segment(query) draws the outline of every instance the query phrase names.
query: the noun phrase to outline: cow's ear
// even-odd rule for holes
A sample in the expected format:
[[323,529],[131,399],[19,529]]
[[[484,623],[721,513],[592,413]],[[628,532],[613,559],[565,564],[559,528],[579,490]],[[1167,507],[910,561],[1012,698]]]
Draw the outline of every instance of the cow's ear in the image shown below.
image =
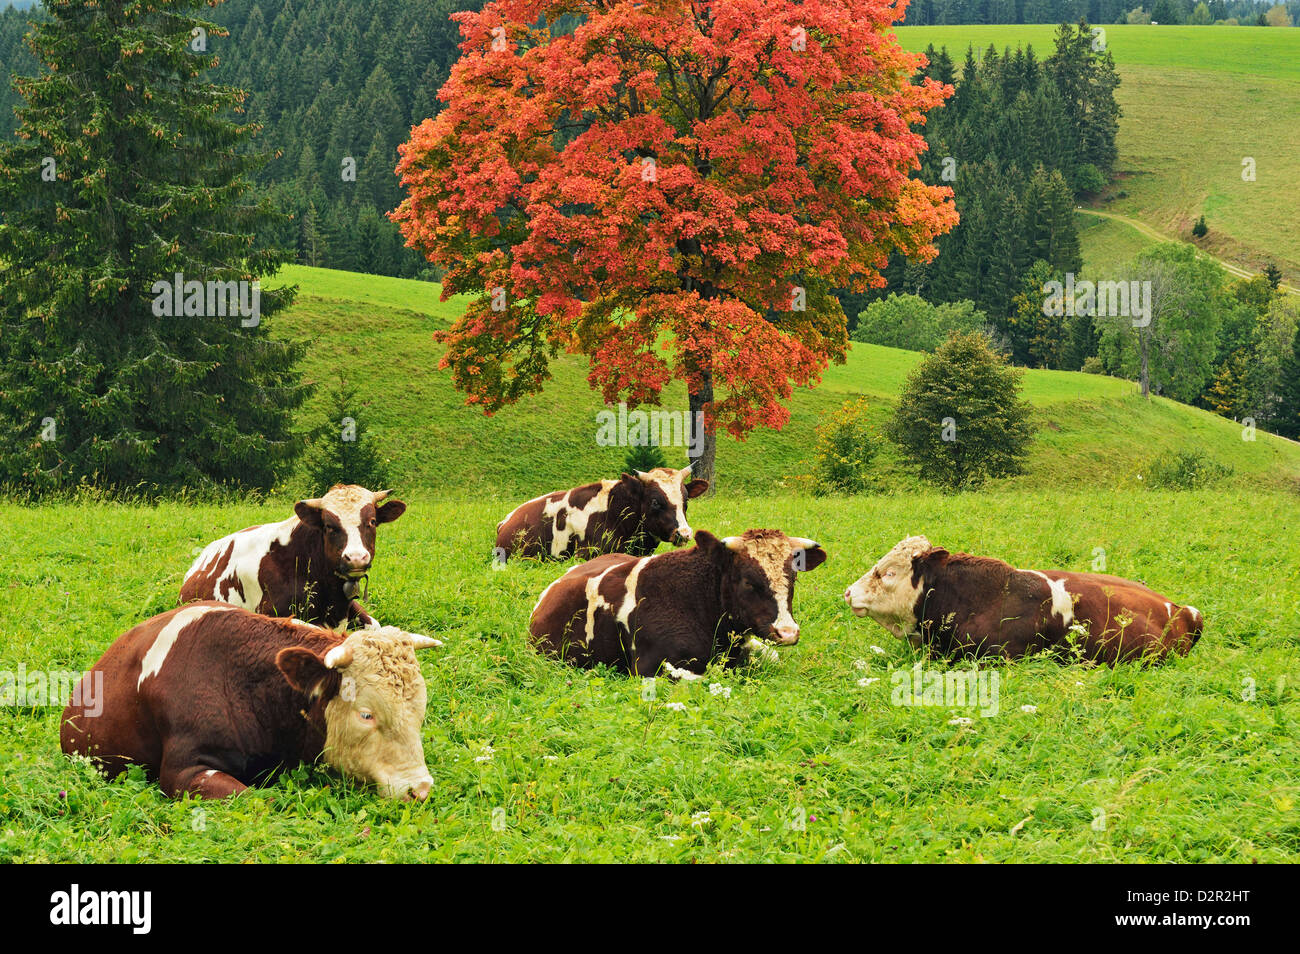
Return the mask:
[[686,494],[688,499],[693,499],[700,496],[706,492],[709,486],[709,481],[704,479],[695,479],[686,484]]
[[276,665],[290,685],[296,690],[305,694],[310,692],[327,679],[337,679],[337,674],[326,666],[323,657],[300,645],[280,650],[276,657]]
[[299,501],[295,505],[295,513],[303,524],[317,528],[322,527],[322,501],[318,498],[316,499]]
[[404,514],[406,507],[405,503],[399,500],[389,500],[376,509],[376,521],[381,524],[394,521]]
[[703,552],[712,560],[720,562],[729,560],[731,552],[721,540],[706,530],[696,530],[693,537],[696,548]]
[[941,547],[932,547],[912,560],[914,582],[923,568],[927,566],[935,566],[944,562],[949,555],[949,551]]
[[815,569],[824,563],[828,556],[825,550],[818,544],[813,543],[809,546],[801,547],[794,552],[793,565],[797,571],[806,572]]
[[635,496],[640,496],[644,489],[644,485],[640,478],[634,475],[625,472],[621,475],[620,484]]

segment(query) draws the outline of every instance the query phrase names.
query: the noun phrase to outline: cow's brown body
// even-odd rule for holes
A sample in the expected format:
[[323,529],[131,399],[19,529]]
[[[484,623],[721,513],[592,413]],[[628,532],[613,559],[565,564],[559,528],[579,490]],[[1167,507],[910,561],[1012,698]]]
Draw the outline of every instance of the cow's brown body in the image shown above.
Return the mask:
[[625,474],[618,480],[605,480],[541,496],[519,506],[498,524],[495,548],[496,557],[501,563],[513,555],[561,559],[576,555],[586,557],[617,552],[641,557],[653,552],[662,540],[680,544],[689,541],[692,532],[686,521],[687,501],[708,489],[707,480],[686,481],[690,468],[680,471],[661,468],[647,473]]
[[[908,538],[844,594],[855,612],[872,616],[897,636],[941,653],[970,656],[993,655],[1017,658],[1039,650],[1053,650],[1065,658],[1080,658],[1111,663],[1140,659],[1158,661],[1173,653],[1186,654],[1203,633],[1203,618],[1194,607],[1178,605],[1138,582],[1111,575],[1017,569],[1000,560],[931,547],[923,538]],[[898,578],[891,585],[883,579],[894,569]]]
[[297,503],[294,515],[281,522],[250,527],[210,543],[195,560],[181,585],[180,603],[214,599],[267,615],[297,617],[335,629],[355,623],[373,628],[379,626],[354,597],[375,553],[375,526],[398,518],[406,506],[397,500],[380,503],[387,492],[376,494],[356,486],[337,486],[322,498]]
[[604,555],[573,568],[543,592],[530,618],[531,639],[539,649],[585,669],[601,664],[643,676],[657,675],[662,668],[700,675],[712,659],[724,658],[729,667],[746,662],[749,654],[747,639],[756,636],[786,645],[798,641],[798,630],[790,615],[796,563],[809,570],[823,562],[826,554],[812,541],[792,540],[777,531],[754,531],[722,541],[701,530],[693,548],[650,556]]
[[[82,705],[68,705],[61,724],[62,751],[92,757],[111,778],[131,764],[141,765],[170,797],[187,791],[213,798],[231,794],[263,778],[278,767],[313,761],[321,754],[325,738],[325,706],[338,689],[338,674],[313,700],[292,688],[276,665],[278,651],[298,645],[323,654],[343,641],[341,634],[289,619],[271,619],[211,600],[174,609],[135,626],[112,644],[90,674],[103,673],[102,713],[88,717]],[[161,635],[171,648],[157,645]]]

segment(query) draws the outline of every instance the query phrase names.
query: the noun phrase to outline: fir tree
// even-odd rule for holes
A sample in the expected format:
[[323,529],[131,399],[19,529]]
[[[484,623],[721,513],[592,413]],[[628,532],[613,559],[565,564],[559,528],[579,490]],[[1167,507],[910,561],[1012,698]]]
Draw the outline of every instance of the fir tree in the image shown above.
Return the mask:
[[[50,3],[30,42],[46,72],[18,80],[20,140],[0,151],[0,256],[0,433],[0,480],[37,488],[90,480],[111,487],[177,488],[227,481],[269,488],[296,451],[289,418],[307,391],[293,367],[304,347],[270,338],[267,320],[291,301],[292,290],[261,290],[258,302],[251,285],[287,260],[283,250],[255,247],[254,235],[278,220],[268,200],[250,201],[248,179],[266,159],[244,149],[256,129],[226,118],[242,102],[242,92],[201,79],[213,63],[212,41],[224,31],[185,12],[195,4],[181,0],[64,0]],[[183,297],[174,295],[176,275],[181,276]]]

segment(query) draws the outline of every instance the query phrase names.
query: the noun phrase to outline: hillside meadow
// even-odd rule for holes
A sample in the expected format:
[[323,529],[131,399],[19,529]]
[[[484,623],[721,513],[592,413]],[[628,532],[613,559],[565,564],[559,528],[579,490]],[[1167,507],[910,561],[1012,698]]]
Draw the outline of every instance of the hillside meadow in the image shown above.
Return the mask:
[[[1104,38],[1122,81],[1115,98],[1123,110],[1118,137],[1117,181],[1094,203],[1101,209],[1141,220],[1169,237],[1190,240],[1191,225],[1204,213],[1210,232],[1197,244],[1212,254],[1255,270],[1274,260],[1293,281],[1300,275],[1300,234],[1292,225],[1300,211],[1293,183],[1300,179],[1300,30],[1220,26],[1104,25]],[[1030,43],[1041,58],[1051,54],[1056,27],[1047,24],[899,27],[895,31],[904,48],[921,51],[929,45],[946,46],[959,68],[969,45],[979,57],[991,43],[1000,50]],[[1086,265],[1095,271],[1128,257],[1106,247],[1104,231],[1082,236]],[[1243,159],[1254,159],[1254,180],[1243,181]],[[1121,248],[1136,241],[1129,234],[1115,237]]]
[[[529,496],[620,472],[628,448],[597,445],[598,418],[605,405],[587,386],[585,360],[561,354],[545,391],[489,416],[466,406],[438,365],[443,350],[431,337],[460,315],[456,301],[439,302],[439,285],[292,265],[267,284],[296,283],[301,289],[296,306],[275,320],[274,333],[310,341],[306,377],[321,386],[298,417],[306,426],[326,421],[330,390],[341,374],[360,391],[354,417],[374,429],[395,487],[427,487],[455,495],[501,492]],[[1025,474],[998,485],[1030,492],[1066,488],[1140,488],[1143,466],[1155,455],[1193,447],[1233,469],[1232,483],[1245,487],[1294,488],[1300,480],[1300,446],[1265,433],[1246,434],[1240,425],[1207,412],[1161,398],[1143,401],[1130,381],[1072,372],[1029,370],[1024,374],[1024,397],[1034,405],[1038,433]],[[919,353],[854,343],[845,365],[831,365],[818,389],[795,389],[789,422],[781,431],[757,430],[742,442],[722,434],[718,444],[719,489],[727,493],[763,495],[797,490],[812,466],[817,426],[825,413],[860,395],[870,400],[872,421],[882,426]],[[879,456],[877,491],[917,490],[921,486],[886,443]],[[680,412],[687,406],[684,388],[676,383],[665,390],[661,409]]]
[[[948,497],[926,493],[854,498],[718,496],[692,507],[693,525],[724,533],[764,524],[820,539],[831,559],[799,579],[794,610],[804,634],[776,663],[711,673],[700,683],[645,682],[606,671],[580,672],[540,657],[526,643],[526,622],[538,594],[566,566],[522,561],[491,569],[491,531],[511,500],[414,492],[407,515],[381,532],[368,606],[382,621],[446,639],[446,649],[420,654],[430,694],[424,746],[436,786],[427,804],[391,803],[320,768],[303,768],[226,803],[171,802],[138,775],[107,783],[57,751],[59,709],[9,709],[0,722],[0,861],[966,861],[1294,861],[1300,854],[1300,700],[1294,680],[1300,640],[1300,536],[1294,497],[1275,492],[1062,491],[1050,494],[1006,490]],[[1090,569],[1097,561],[1203,610],[1208,630],[1191,654],[1161,667],[1064,665],[1046,658],[983,666],[999,675],[997,711],[892,705],[895,672],[966,670],[970,664],[925,660],[872,622],[851,617],[841,593],[873,560],[906,533],[926,533],[937,544],[1000,555],[1018,565]],[[83,669],[133,623],[171,606],[195,548],[232,528],[282,518],[289,500],[259,505],[64,503],[34,508],[0,503],[0,557],[9,609],[0,625],[0,670]]]

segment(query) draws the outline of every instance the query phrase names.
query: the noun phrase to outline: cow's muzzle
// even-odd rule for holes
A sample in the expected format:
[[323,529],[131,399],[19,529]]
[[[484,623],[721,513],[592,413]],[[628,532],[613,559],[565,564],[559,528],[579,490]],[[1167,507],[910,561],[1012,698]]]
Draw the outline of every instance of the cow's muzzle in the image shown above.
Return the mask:
[[674,531],[669,541],[675,546],[680,546],[690,542],[693,537],[693,531],[689,529],[683,530],[679,529]]
[[798,643],[800,630],[797,625],[789,626],[773,627],[770,632],[769,637],[772,641],[778,645],[794,645]]
[[855,616],[862,617],[868,615],[868,604],[855,602],[853,598],[853,588],[851,587],[844,592],[844,599]]

